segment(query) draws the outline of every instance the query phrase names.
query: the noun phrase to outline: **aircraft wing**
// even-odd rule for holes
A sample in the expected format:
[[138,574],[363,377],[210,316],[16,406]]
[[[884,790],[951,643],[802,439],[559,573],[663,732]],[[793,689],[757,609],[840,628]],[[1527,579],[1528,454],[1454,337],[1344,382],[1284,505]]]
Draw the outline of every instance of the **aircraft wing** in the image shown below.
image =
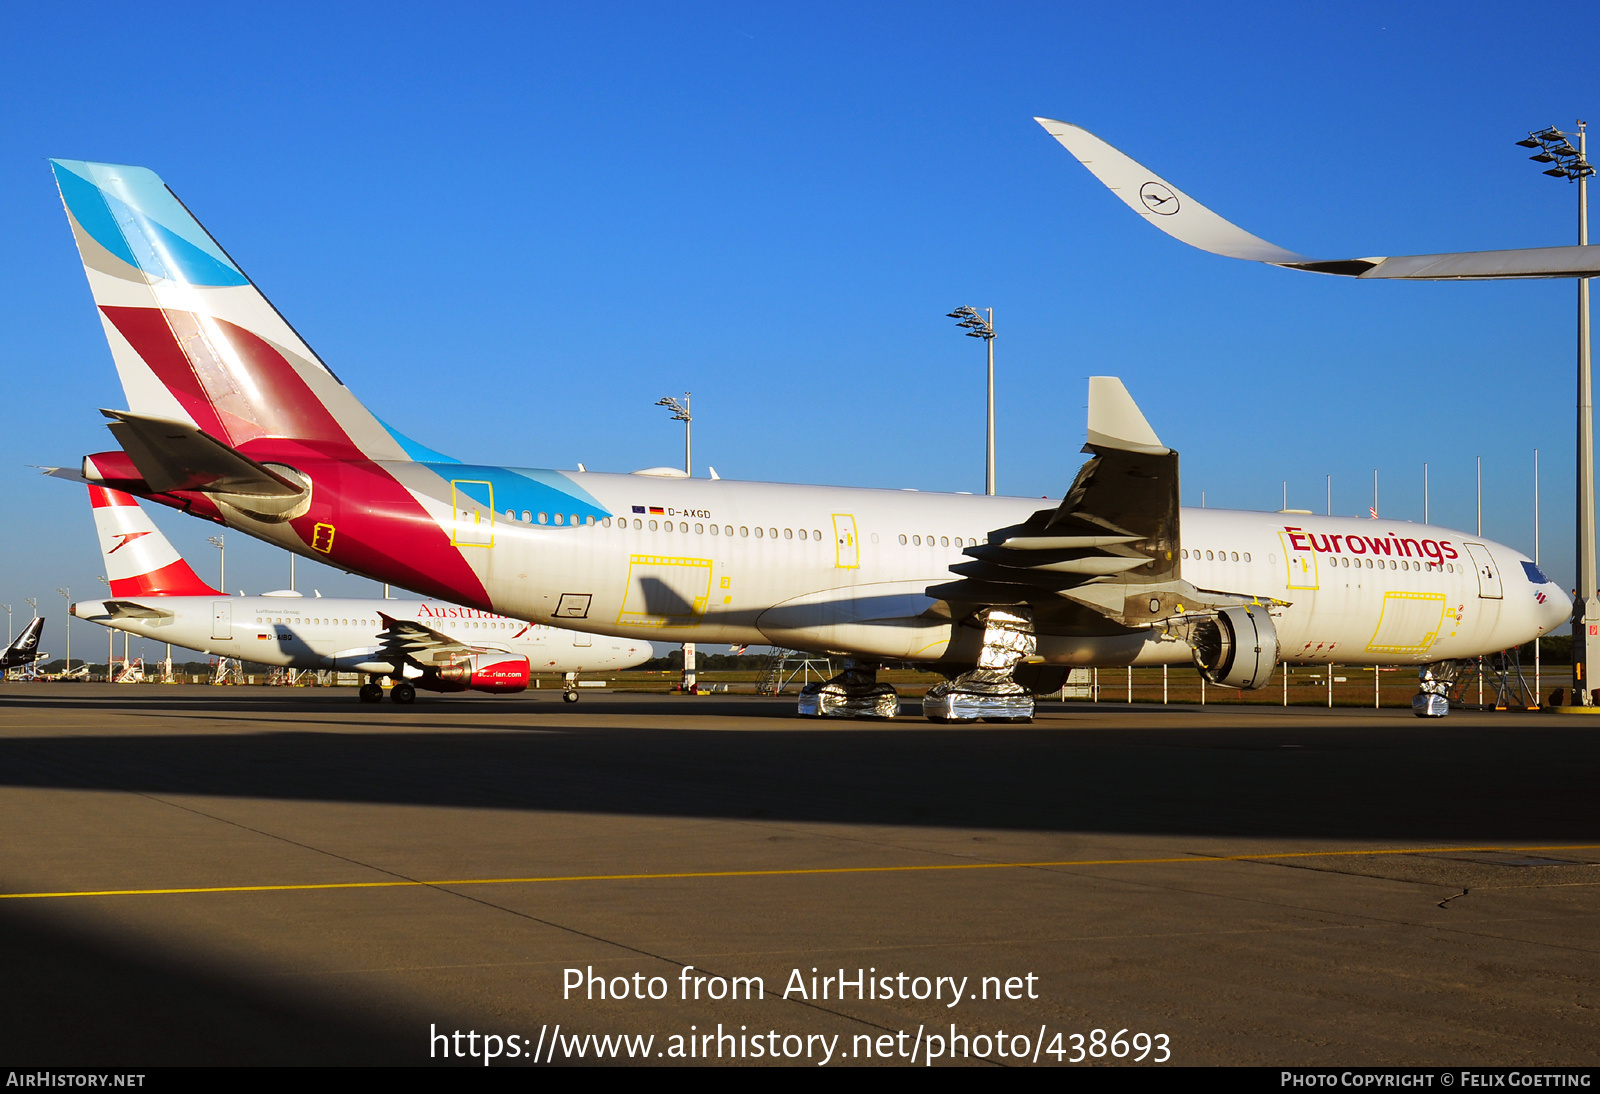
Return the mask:
[[1188,610],[1262,602],[1253,596],[1202,591],[1181,579],[1178,454],[1162,444],[1119,379],[1092,376],[1089,391],[1087,460],[1058,507],[1040,510],[1020,524],[990,532],[987,542],[963,551],[973,560],[950,567],[960,580],[928,587],[927,596],[968,607],[1028,606],[1040,630],[1047,633],[1104,633],[1108,622],[1129,629],[1180,616]]
[[380,612],[379,616],[385,626],[379,637],[379,653],[395,661],[406,661],[431,668],[440,663],[451,661],[474,652],[482,652],[483,648],[471,646],[413,620],[399,620]]
[[1233,224],[1114,147],[1079,126],[1052,119],[1034,119],[1131,209],[1165,233],[1194,247],[1219,255],[1321,273],[1375,279],[1420,279],[1425,280],[1581,277],[1600,276],[1600,246],[1569,246],[1418,255],[1320,259],[1298,254],[1262,239]]

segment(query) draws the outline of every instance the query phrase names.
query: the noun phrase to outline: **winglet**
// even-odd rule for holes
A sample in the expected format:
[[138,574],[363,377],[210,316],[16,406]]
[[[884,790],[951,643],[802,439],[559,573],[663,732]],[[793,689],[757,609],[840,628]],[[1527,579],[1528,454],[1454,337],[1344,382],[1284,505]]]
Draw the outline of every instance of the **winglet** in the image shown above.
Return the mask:
[[1600,275],[1600,246],[1585,245],[1380,257],[1317,259],[1294,253],[1262,239],[1229,222],[1142,165],[1079,126],[1047,118],[1034,119],[1134,211],[1172,237],[1207,252],[1233,258],[1257,261],[1309,272],[1374,279],[1436,280],[1589,277]]
[[1234,225],[1125,154],[1077,125],[1046,118],[1034,119],[1132,210],[1166,233],[1194,247],[1228,257],[1278,264],[1304,264],[1315,260],[1270,243]]
[[1093,446],[1156,455],[1166,455],[1170,450],[1163,445],[1119,378],[1102,375],[1089,378],[1088,443]]

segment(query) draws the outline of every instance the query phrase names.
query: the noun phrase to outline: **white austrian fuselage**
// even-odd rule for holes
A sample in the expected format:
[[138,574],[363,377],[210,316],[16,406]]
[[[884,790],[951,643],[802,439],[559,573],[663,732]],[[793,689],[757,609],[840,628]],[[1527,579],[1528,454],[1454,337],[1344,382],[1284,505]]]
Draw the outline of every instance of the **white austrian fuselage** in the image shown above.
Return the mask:
[[334,598],[276,594],[257,596],[152,596],[116,598],[111,604],[146,606],[153,615],[140,617],[109,610],[104,602],[81,602],[73,606],[74,615],[143,637],[219,656],[281,667],[373,672],[392,671],[379,654],[384,626],[380,613],[392,619],[417,622],[476,650],[526,656],[533,672],[579,673],[630,668],[654,656],[650,643],[642,638],[600,638],[440,602],[411,599]]
[[[496,507],[495,513],[445,507],[433,495],[416,493],[447,529],[502,613],[597,633],[681,642],[771,643],[872,658],[971,661],[976,629],[954,626],[925,588],[955,579],[948,567],[966,560],[963,549],[1054,505],[1053,500],[609,474],[541,471],[541,479],[563,478],[611,515],[593,518]],[[1187,508],[1181,514],[1182,578],[1201,589],[1286,602],[1274,612],[1284,659],[1296,662],[1419,663],[1475,655],[1527,642],[1568,621],[1570,600],[1516,549],[1451,530],[1406,522]],[[1050,663],[1081,665],[1181,663],[1192,657],[1187,644],[1142,630],[1135,635],[1040,635],[1038,654]],[[449,464],[429,467],[450,478]]]

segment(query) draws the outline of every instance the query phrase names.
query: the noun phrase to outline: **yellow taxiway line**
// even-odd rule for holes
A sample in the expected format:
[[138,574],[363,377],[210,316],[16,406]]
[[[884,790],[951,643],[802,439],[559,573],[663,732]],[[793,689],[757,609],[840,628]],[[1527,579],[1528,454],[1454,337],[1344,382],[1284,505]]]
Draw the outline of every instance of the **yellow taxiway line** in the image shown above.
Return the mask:
[[94,897],[176,895],[427,887],[438,888],[463,886],[703,879],[1010,869],[1218,863],[1295,859],[1452,853],[1568,851],[1600,849],[1599,845],[1475,846],[1262,853],[1222,856],[1190,856],[1155,858],[1071,860],[1020,862],[980,862],[885,866],[577,875],[532,877],[431,880],[400,879],[377,881],[96,890],[21,893],[0,893],[0,900],[47,899]]

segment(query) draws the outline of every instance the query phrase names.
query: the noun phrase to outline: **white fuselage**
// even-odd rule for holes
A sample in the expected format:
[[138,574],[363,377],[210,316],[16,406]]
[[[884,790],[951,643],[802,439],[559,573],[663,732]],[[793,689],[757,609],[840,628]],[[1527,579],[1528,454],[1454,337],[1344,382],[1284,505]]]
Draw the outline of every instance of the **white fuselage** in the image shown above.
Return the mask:
[[[1052,500],[589,473],[558,472],[613,516],[556,526],[555,515],[498,508],[488,529],[481,513],[467,530],[462,514],[424,498],[484,582],[497,609],[510,615],[593,632],[658,640],[773,644],[866,657],[936,661],[971,660],[975,628],[954,626],[925,588],[957,579],[948,566],[966,560],[963,549],[1058,503]],[[1509,547],[1439,527],[1403,522],[1190,508],[1181,511],[1182,577],[1201,589],[1286,601],[1275,614],[1284,658],[1295,662],[1416,663],[1477,655],[1530,641],[1567,621],[1571,603],[1559,586],[1532,578],[1525,556]],[[1039,654],[1050,662],[1074,665],[1183,662],[1192,656],[1186,644],[1143,630],[1137,636],[1040,636]]]
[[120,602],[145,605],[164,614],[155,618],[105,617],[102,601],[74,604],[74,614],[109,627],[221,657],[294,668],[388,671],[374,660],[380,648],[381,613],[394,619],[416,621],[473,649],[527,656],[532,672],[585,672],[626,669],[654,657],[650,643],[642,637],[608,638],[533,623],[435,601],[404,599],[365,599],[268,595],[264,596],[155,596],[116,598]]

